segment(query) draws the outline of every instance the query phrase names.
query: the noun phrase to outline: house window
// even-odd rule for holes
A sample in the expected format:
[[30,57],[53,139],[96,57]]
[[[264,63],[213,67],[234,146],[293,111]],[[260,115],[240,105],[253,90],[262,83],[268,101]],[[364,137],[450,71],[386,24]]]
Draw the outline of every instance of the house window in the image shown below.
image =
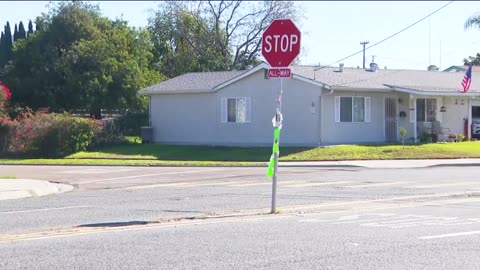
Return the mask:
[[416,100],[417,116],[417,122],[432,122],[436,120],[436,109],[437,105],[436,103],[436,99],[430,98],[420,98]]
[[340,97],[340,122],[366,122],[366,98],[364,97]]
[[250,122],[250,98],[244,97],[238,98],[222,98],[222,122],[239,123],[246,123]]

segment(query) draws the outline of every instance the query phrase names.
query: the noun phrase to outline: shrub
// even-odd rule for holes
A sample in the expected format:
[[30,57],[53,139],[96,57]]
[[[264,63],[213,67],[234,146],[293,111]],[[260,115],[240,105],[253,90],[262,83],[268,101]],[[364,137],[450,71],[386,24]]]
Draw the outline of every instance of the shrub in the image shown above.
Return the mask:
[[122,144],[127,142],[122,133],[117,125],[115,120],[111,119],[106,120],[96,120],[99,128],[99,131],[93,139],[89,149],[93,149],[109,145]]
[[99,129],[94,120],[85,118],[75,117],[68,114],[50,114],[45,110],[40,110],[35,113],[29,109],[19,114],[15,119],[10,121],[7,134],[6,151],[9,155],[21,156],[48,157],[59,157],[68,155],[86,149]]
[[6,105],[9,100],[11,97],[11,93],[9,88],[0,81],[0,117],[4,117],[5,115]]
[[143,126],[147,126],[148,124],[148,113],[128,113],[126,114],[121,116],[114,120],[116,126],[121,134],[127,136],[140,136],[141,132],[141,127]]
[[81,151],[85,151],[99,130],[97,125],[94,120],[88,118],[74,117],[68,114],[54,114],[54,124],[48,131],[43,139],[38,141],[37,149],[39,154],[46,157],[55,157],[64,156]]

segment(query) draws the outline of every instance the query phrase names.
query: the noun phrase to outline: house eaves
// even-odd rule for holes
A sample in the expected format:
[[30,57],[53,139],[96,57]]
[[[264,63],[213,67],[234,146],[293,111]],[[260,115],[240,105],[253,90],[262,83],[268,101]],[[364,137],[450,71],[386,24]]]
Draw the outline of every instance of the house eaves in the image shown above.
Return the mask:
[[334,92],[335,90],[342,91],[350,91],[369,92],[380,92],[378,93],[392,92],[392,89],[386,88],[369,88],[355,87],[337,86],[331,86],[331,88]]
[[330,86],[321,82],[314,80],[308,78],[294,73],[293,72],[291,78],[293,79],[297,79],[297,80],[308,83],[318,86],[322,88],[330,90]]
[[162,90],[161,92],[157,91],[151,91],[144,89],[139,91],[140,94],[154,95],[167,94],[187,94],[206,93],[210,93],[215,91],[211,89],[190,89],[184,90],[172,89]]
[[480,92],[465,92],[467,93],[461,92],[455,92],[435,91],[426,91],[410,88],[397,86],[389,85],[385,84],[385,86],[390,87],[392,90],[405,93],[424,96],[463,96],[476,97],[480,96]]

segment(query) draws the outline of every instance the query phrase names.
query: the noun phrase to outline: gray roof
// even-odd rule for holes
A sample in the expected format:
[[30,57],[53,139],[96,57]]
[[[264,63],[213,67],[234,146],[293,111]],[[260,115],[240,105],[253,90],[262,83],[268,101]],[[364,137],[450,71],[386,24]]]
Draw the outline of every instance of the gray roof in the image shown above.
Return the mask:
[[[315,70],[315,66],[291,66],[292,73],[307,79],[318,82],[337,89],[366,89],[389,90],[393,89],[398,91],[409,90],[420,92],[446,94],[458,93],[462,88],[461,83],[465,74],[462,72],[447,72],[420,70],[379,69],[375,72],[365,70],[357,68],[344,68],[342,72],[338,72],[338,67],[329,67]],[[264,63],[251,70],[216,72],[208,72],[188,73],[156,84],[142,90],[140,92],[145,94],[210,92],[218,90],[218,86],[229,81],[234,81],[243,77],[240,75],[250,72],[256,72],[263,68],[269,67]],[[475,95],[480,94],[480,72],[472,72],[472,82],[468,92]]]
[[232,79],[246,72],[246,70],[241,71],[233,71],[211,72],[203,72],[187,73],[177,77],[164,81],[141,90],[141,93],[159,93],[182,92],[205,92],[211,90],[216,86]]
[[[354,68],[344,68],[342,72],[338,72],[338,68],[325,68],[314,71],[315,67],[311,66],[295,66],[290,68],[292,69],[292,73],[336,87],[355,88],[384,89],[391,89],[387,85],[412,89],[420,91],[443,92],[455,92],[462,89],[461,83],[465,74],[464,72],[456,73],[421,70],[407,70],[379,69],[375,72]],[[472,72],[472,81],[469,92],[475,92],[480,93],[480,72]]]

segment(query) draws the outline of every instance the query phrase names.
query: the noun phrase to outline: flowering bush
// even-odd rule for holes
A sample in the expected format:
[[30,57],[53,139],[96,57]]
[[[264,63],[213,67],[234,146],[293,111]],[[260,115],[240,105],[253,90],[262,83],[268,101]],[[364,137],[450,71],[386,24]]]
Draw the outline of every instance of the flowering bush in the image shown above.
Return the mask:
[[3,151],[11,155],[20,156],[51,157],[58,157],[65,156],[80,151],[85,150],[99,130],[98,126],[94,120],[77,117],[72,116],[68,114],[56,114],[50,113],[46,110],[41,110],[34,112],[30,110],[26,110],[18,115],[15,119],[7,120],[4,117],[2,124],[7,130],[4,134],[4,142]]
[[11,92],[9,88],[0,81],[0,117],[4,117],[5,113],[6,105],[9,100],[10,100],[11,96]]

